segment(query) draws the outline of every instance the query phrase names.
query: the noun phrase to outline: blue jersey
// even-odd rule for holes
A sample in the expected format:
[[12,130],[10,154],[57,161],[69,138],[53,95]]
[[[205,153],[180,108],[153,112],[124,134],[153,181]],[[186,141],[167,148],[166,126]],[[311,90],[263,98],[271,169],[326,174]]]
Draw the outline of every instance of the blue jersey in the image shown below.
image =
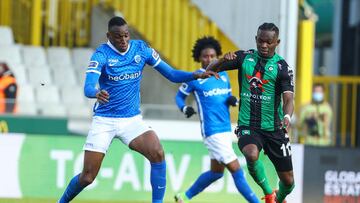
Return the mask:
[[146,64],[153,66],[157,66],[161,61],[158,53],[147,45],[144,41],[138,40],[129,40],[129,46],[126,52],[120,53],[110,42],[100,45],[92,56],[91,60],[86,72],[89,73],[95,73],[100,75],[98,83],[101,90],[105,90],[110,94],[109,102],[104,104],[96,103],[94,107],[95,116],[114,117],[131,117],[140,114],[140,83],[142,76],[142,72],[145,65]]
[[[199,116],[200,118],[202,135],[205,137],[210,136],[217,133],[227,132],[231,131],[231,125],[229,107],[226,103],[227,99],[231,94],[231,90],[229,78],[226,72],[219,72],[220,79],[216,79],[215,77],[211,77],[206,79],[199,79],[184,83],[180,87],[178,91],[186,95],[193,93],[195,97],[197,103]],[[204,71],[202,68],[200,71]]]

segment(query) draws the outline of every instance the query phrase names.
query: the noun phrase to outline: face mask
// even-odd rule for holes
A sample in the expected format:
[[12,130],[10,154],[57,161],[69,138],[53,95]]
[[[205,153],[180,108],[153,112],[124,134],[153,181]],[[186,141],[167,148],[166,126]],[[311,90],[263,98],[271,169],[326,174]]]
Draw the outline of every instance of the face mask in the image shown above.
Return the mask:
[[319,102],[323,101],[324,97],[324,94],[319,92],[314,92],[312,96],[312,97],[315,102]]

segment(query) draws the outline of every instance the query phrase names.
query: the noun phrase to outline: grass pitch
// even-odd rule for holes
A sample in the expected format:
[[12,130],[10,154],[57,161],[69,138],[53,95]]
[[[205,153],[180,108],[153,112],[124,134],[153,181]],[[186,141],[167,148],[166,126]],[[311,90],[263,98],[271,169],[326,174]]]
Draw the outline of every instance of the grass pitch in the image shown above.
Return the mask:
[[[58,201],[55,199],[38,199],[32,198],[30,199],[0,199],[0,203],[55,203]],[[80,200],[75,200],[71,202],[74,203],[147,203],[149,202],[138,201],[134,202],[136,201],[100,201]],[[174,203],[172,202],[164,202],[167,203]]]

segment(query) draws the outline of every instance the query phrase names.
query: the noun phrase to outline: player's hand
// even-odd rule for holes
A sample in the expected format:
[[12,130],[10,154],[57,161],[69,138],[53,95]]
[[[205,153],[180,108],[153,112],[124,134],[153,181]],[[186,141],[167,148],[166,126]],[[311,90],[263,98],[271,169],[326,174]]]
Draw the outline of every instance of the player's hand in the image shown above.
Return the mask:
[[105,90],[100,90],[96,95],[97,101],[102,104],[109,102],[109,95],[107,91]]
[[227,98],[226,103],[228,106],[237,106],[238,105],[238,101],[236,97],[232,95]]
[[286,115],[285,115],[281,123],[281,127],[285,132],[286,133],[287,133],[289,128],[291,124],[291,118],[288,114]]
[[193,107],[189,106],[185,106],[182,110],[183,112],[186,116],[186,118],[190,118],[192,115],[196,114],[196,113]]
[[236,59],[237,55],[233,52],[230,52],[226,53],[223,57],[224,60],[228,61]]
[[213,76],[217,79],[219,79],[219,75],[218,73],[213,71],[208,70],[205,72],[194,72],[193,74],[195,79],[203,79],[208,78]]

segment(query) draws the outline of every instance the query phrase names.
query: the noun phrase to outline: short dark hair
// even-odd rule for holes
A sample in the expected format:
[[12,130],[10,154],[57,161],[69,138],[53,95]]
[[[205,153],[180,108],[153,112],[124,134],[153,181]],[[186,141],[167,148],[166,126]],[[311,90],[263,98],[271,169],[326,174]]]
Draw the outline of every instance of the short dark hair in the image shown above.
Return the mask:
[[274,31],[278,37],[279,35],[279,28],[273,23],[265,23],[267,22],[264,23],[258,27],[258,30],[267,31]]
[[216,52],[217,56],[219,56],[222,54],[221,47],[220,43],[213,37],[211,36],[207,36],[200,38],[196,41],[192,50],[192,56],[195,62],[200,62],[199,59],[202,50],[208,48],[213,48]]
[[126,25],[127,23],[122,17],[116,16],[112,18],[111,18],[108,23],[108,31],[110,31],[110,29],[114,26],[119,26]]

